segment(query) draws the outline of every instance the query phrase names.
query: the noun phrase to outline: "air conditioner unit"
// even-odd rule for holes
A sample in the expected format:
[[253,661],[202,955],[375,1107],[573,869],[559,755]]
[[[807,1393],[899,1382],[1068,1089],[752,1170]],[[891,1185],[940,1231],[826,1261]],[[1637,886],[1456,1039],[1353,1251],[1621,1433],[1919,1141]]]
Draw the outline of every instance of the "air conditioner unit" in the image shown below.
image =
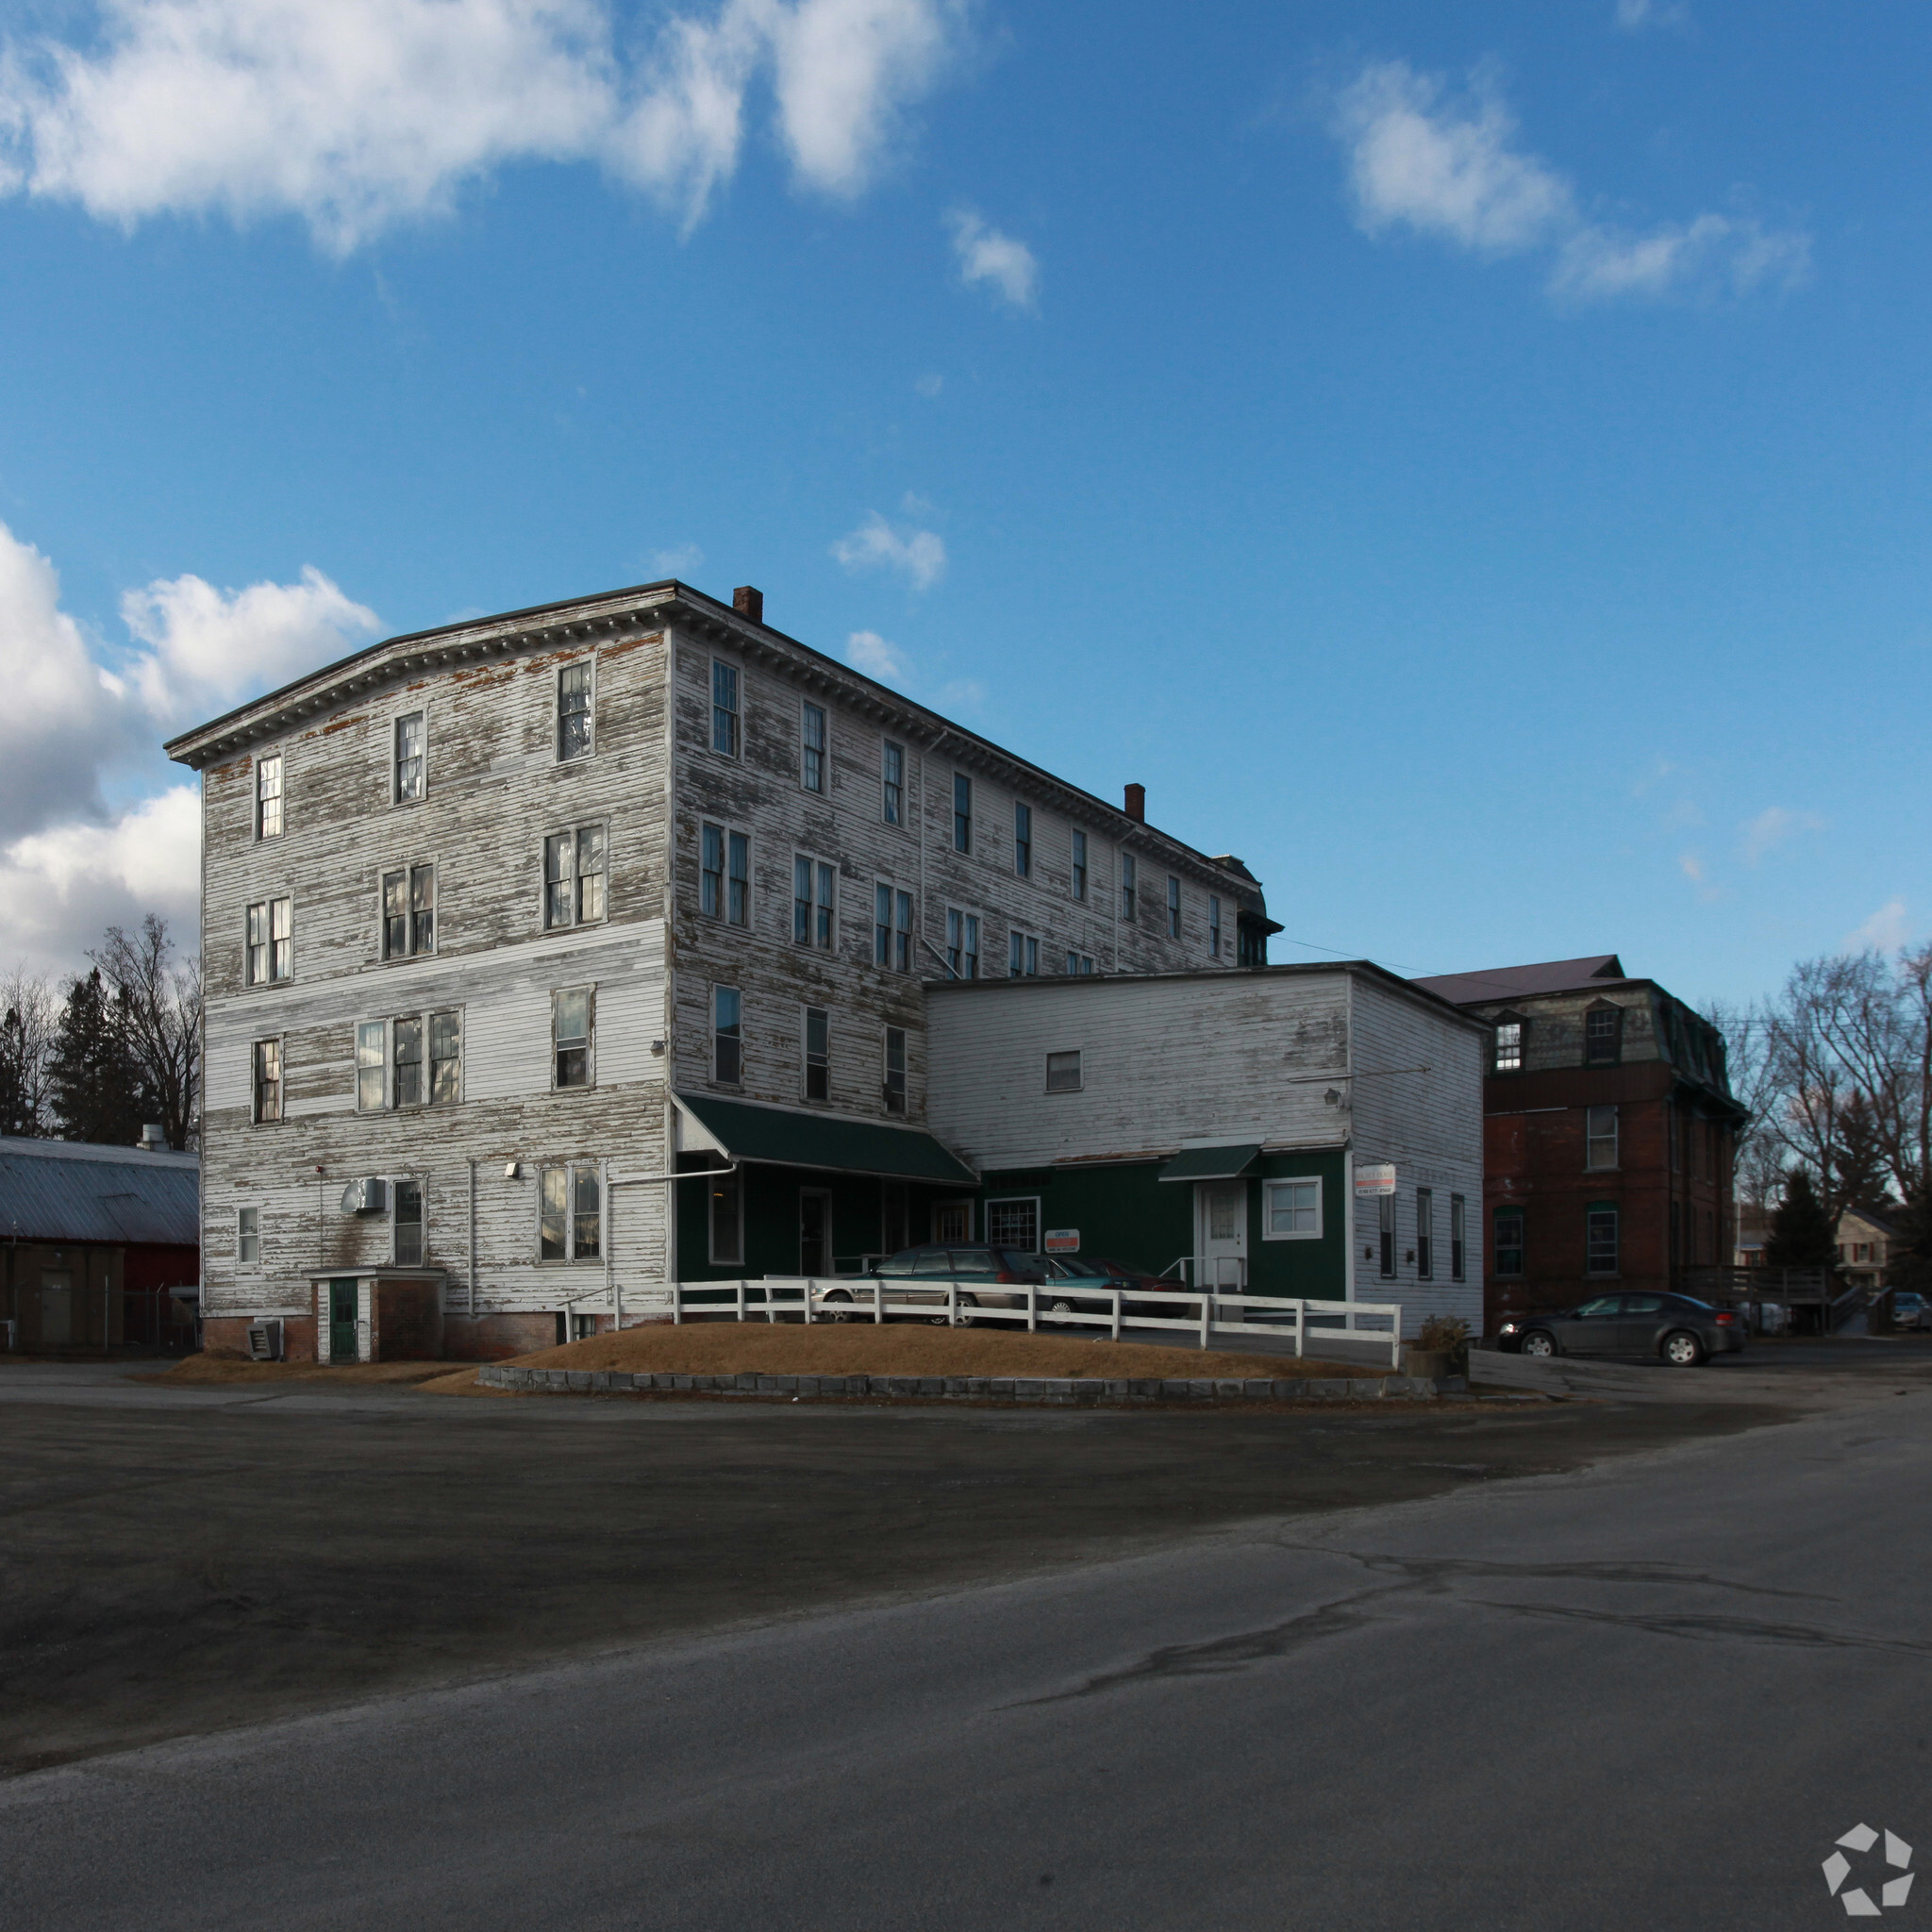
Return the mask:
[[277,1317],[251,1323],[247,1332],[250,1359],[270,1361],[281,1359],[283,1355],[283,1321]]
[[385,1212],[387,1208],[387,1181],[380,1176],[369,1176],[350,1181],[344,1188],[341,1199],[341,1212],[355,1214],[369,1214]]

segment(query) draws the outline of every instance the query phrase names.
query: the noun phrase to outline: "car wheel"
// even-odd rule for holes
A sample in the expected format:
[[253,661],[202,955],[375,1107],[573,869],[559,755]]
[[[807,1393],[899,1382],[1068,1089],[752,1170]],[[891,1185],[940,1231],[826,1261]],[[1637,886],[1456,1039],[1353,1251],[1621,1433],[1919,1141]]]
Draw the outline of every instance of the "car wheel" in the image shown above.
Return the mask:
[[1666,1336],[1661,1345],[1662,1358],[1671,1365],[1681,1367],[1698,1366],[1705,1360],[1706,1349],[1698,1337],[1690,1331],[1678,1330]]
[[840,1311],[830,1313],[824,1318],[836,1323],[848,1323],[854,1319],[852,1308],[852,1299],[849,1293],[842,1291],[836,1291],[825,1296],[824,1305],[840,1304],[843,1306]]
[[963,1293],[958,1298],[958,1315],[957,1326],[967,1329],[974,1325],[973,1314],[969,1311],[978,1307],[976,1294]]
[[1066,1318],[1071,1316],[1074,1311],[1072,1304],[1064,1297],[1055,1298],[1049,1305],[1045,1312],[1051,1319],[1063,1324]]
[[1553,1357],[1557,1352],[1554,1338],[1544,1330],[1531,1330],[1523,1337],[1519,1352],[1525,1357],[1542,1358]]

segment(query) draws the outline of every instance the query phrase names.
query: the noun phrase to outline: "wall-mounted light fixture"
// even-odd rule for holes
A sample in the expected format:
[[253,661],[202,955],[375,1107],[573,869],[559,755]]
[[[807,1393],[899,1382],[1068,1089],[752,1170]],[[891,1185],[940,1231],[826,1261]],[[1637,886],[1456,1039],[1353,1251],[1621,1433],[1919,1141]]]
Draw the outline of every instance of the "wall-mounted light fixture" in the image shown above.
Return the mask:
[[504,1178],[508,1179],[517,1179],[520,1175],[520,1163],[512,1158],[507,1164],[504,1171]]

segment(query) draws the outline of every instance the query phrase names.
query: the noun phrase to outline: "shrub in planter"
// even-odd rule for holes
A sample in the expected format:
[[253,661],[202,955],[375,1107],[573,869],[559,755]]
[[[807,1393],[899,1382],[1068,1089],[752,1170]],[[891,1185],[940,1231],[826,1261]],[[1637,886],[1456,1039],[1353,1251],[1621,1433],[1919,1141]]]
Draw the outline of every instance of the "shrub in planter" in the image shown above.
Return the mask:
[[1411,1358],[1416,1355],[1438,1356],[1443,1358],[1444,1368],[1434,1371],[1417,1367],[1411,1369],[1412,1374],[1468,1374],[1469,1324],[1459,1319],[1438,1316],[1428,1319],[1410,1349]]

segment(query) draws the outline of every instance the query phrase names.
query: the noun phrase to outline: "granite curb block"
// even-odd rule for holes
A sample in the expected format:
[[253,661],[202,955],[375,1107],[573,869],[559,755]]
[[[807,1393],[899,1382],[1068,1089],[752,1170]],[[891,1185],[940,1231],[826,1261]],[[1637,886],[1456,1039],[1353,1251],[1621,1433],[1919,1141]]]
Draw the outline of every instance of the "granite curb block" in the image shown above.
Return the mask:
[[852,1398],[875,1397],[1006,1401],[1070,1405],[1198,1402],[1429,1399],[1464,1394],[1467,1384],[1462,1376],[1434,1378],[1401,1375],[1290,1379],[1169,1378],[1094,1379],[948,1376],[706,1374],[565,1370],[498,1363],[480,1367],[476,1380],[485,1387],[534,1392],[689,1392],[729,1395]]

